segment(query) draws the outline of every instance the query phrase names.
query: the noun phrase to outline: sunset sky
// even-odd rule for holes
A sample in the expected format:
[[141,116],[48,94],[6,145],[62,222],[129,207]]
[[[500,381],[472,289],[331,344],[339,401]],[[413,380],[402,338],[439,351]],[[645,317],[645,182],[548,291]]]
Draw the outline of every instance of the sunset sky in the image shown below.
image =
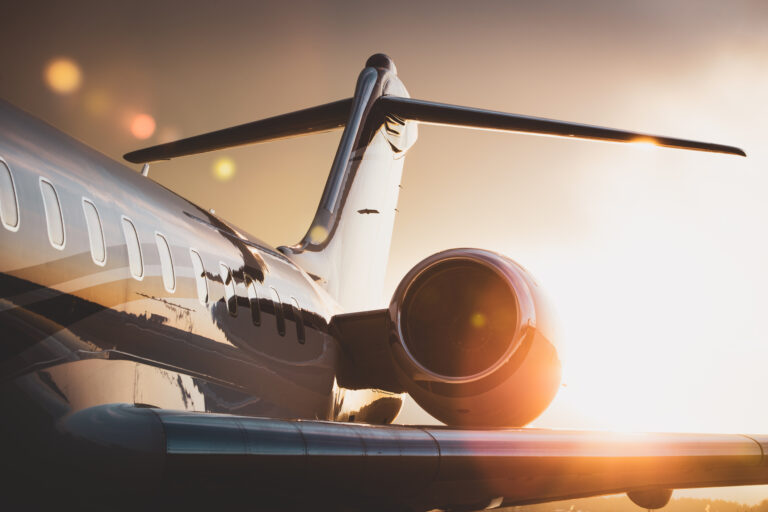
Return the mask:
[[[422,126],[419,141],[407,155],[383,306],[404,273],[425,256],[446,248],[468,246],[501,251],[527,267],[548,292],[559,314],[565,386],[535,426],[627,430],[768,433],[768,228],[768,1],[607,1],[577,2],[450,1],[326,2],[18,2],[3,7],[4,24],[0,36],[0,96],[117,160],[129,150],[351,96],[357,76],[369,54],[389,53],[412,97],[734,145],[746,150],[748,158],[697,152]],[[341,132],[337,132],[153,164],[149,177],[274,245],[297,243],[313,217]],[[679,492],[675,494],[756,501],[768,497],[768,487],[750,489]],[[423,423],[430,419],[409,403],[400,420]]]

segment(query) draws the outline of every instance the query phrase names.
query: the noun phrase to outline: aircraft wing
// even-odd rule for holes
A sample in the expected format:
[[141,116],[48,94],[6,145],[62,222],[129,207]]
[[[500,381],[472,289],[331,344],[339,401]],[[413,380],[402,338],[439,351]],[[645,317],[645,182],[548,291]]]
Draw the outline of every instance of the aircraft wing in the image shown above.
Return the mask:
[[[331,503],[334,507],[355,506],[394,510],[480,509],[624,492],[648,509],[665,504],[668,497],[667,489],[768,483],[768,461],[763,453],[768,446],[768,436],[693,434],[637,434],[529,429],[461,429],[441,427],[382,426],[319,421],[267,419],[143,408],[122,403],[85,409],[67,418],[60,426],[84,471],[103,477],[102,489],[119,484],[168,495],[181,491],[187,498],[233,497],[259,504],[274,502],[289,507]],[[73,459],[61,453],[70,469]]]

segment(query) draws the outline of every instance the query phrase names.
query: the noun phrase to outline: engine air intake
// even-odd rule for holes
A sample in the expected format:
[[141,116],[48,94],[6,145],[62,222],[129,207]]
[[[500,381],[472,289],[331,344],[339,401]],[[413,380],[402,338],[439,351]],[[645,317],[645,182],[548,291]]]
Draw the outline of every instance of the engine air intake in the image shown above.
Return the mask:
[[473,261],[458,259],[450,259],[438,263],[428,268],[417,277],[406,293],[401,320],[405,345],[416,361],[432,372],[449,377],[466,377],[478,374],[495,365],[507,352],[510,347],[510,342],[518,328],[518,309],[515,295],[503,277],[490,268]]
[[537,284],[525,269],[510,259],[494,252],[475,249],[452,249],[432,255],[416,265],[403,279],[394,294],[389,310],[390,339],[389,344],[396,380],[425,410],[448,425],[467,426],[522,426],[536,418],[551,402],[560,384],[560,362],[554,342],[546,302]]

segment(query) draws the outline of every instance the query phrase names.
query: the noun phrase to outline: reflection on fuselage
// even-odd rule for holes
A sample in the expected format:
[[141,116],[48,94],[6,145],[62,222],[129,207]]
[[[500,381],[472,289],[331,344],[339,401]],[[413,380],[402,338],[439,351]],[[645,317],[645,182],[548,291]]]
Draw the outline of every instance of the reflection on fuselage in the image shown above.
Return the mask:
[[[223,221],[137,173],[119,165],[5,103],[0,103],[0,247],[0,320],[4,333],[0,349],[0,370],[5,398],[44,409],[53,418],[96,404],[124,402],[166,408],[292,418],[349,419],[350,413],[340,405],[344,391],[334,383],[340,352],[327,324],[338,308],[308,275],[277,251],[227,225]],[[385,395],[370,391],[355,401],[355,408],[371,404]],[[394,414],[376,419],[391,422]]]

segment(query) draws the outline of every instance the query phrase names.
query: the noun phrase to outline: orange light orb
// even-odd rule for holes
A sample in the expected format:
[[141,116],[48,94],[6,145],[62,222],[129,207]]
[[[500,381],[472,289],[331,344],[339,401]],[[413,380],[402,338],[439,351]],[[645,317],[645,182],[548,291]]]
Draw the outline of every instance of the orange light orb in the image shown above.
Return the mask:
[[235,172],[235,164],[229,157],[223,157],[216,160],[214,164],[213,170],[214,176],[217,180],[222,181],[228,181],[234,176]]
[[64,57],[60,57],[52,60],[46,65],[44,72],[45,82],[51,90],[58,94],[69,94],[75,91],[80,87],[82,79],[82,74],[79,66],[74,60]]
[[147,139],[152,136],[156,127],[155,119],[151,116],[146,114],[139,114],[134,116],[130,125],[130,130],[133,136],[141,140]]

